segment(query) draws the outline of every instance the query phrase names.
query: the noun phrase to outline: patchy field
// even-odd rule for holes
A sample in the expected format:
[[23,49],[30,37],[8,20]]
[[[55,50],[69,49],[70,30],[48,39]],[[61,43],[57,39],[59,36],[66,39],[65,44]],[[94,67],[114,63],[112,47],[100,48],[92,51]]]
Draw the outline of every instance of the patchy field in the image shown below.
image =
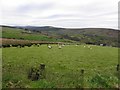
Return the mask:
[[44,41],[40,41],[28,40],[24,40],[14,39],[0,38],[0,45],[22,45],[35,44],[50,44],[63,43],[61,42],[54,42]]
[[[42,45],[39,47],[34,47],[36,46],[21,48],[12,47],[10,48],[3,48],[2,50],[3,80],[3,88],[7,87],[10,83],[15,87],[21,87],[26,88],[24,87],[33,88],[77,88],[84,87],[95,88],[102,87],[107,88],[111,87],[113,88],[118,87],[118,80],[117,75],[116,66],[118,63],[118,48],[109,47],[91,46],[91,50],[87,44],[84,48],[84,45],[79,45],[77,46],[73,45],[65,46],[60,49],[59,50],[57,45],[52,45],[52,49],[48,49],[47,45]],[[44,79],[40,79],[37,81],[31,81],[31,80],[27,78],[27,73],[29,69],[33,66],[39,66],[43,62],[46,66],[45,75],[46,75]],[[81,74],[81,69],[85,70],[83,74]]]
[[29,31],[27,31],[23,29],[12,28],[6,27],[2,27],[2,36],[0,36],[2,38],[16,39],[27,40],[32,40],[36,41],[34,40],[38,41],[42,41],[57,42],[61,42],[70,41],[72,40],[63,39],[59,39],[55,37],[50,37],[52,36],[45,35],[41,33],[37,33]]

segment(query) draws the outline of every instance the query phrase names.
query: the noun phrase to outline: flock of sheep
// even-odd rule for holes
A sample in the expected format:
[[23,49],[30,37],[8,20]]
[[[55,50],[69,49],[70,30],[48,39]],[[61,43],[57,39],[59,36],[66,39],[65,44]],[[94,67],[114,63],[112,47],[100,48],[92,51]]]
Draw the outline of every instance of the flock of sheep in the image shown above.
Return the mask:
[[[58,48],[61,49],[63,48],[61,47],[68,46],[71,44],[65,45],[67,44],[58,44]],[[92,46],[93,45],[84,45],[83,48],[87,48],[91,50],[93,49]],[[49,49],[52,49],[52,45],[47,45]],[[76,47],[80,45],[77,44],[74,44]],[[100,46],[105,46],[102,44],[100,44]]]
[[[17,44],[19,45],[6,45],[0,46],[4,48],[9,47],[17,47],[21,48],[26,46],[30,47],[33,46],[37,46],[38,47],[42,44],[33,44],[21,45]],[[60,44],[57,45],[59,49],[61,49],[65,46],[69,46],[71,44],[62,44],[64,43]],[[87,48],[91,50],[92,50],[92,45],[84,45],[83,48]],[[47,47],[50,49],[52,49],[53,45],[51,44],[47,44]],[[77,47],[80,45],[77,44],[73,44]],[[100,46],[105,46],[102,44],[100,44]]]
[[[89,48],[88,49],[92,50],[92,46],[88,45],[84,45],[83,47],[85,48]],[[60,45],[58,43],[58,48],[61,49],[63,48],[61,47],[68,46],[64,44]],[[50,49],[52,49],[52,45],[48,45],[46,46]],[[80,46],[76,44],[75,46],[78,47],[76,46]]]
[[[58,48],[61,49],[63,47],[61,46],[65,46],[65,45],[58,45]],[[52,46],[50,45],[47,46],[49,47],[47,48],[52,49]]]

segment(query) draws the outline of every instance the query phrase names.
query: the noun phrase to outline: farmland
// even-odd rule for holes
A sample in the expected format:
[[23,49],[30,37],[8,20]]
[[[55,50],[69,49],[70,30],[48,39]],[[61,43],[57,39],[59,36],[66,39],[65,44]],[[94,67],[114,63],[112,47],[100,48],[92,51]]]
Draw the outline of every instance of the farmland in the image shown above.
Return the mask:
[[[119,31],[112,30],[108,33],[109,29],[79,29],[60,29],[62,28],[46,27],[30,28],[20,28],[4,26],[2,29],[2,35],[0,38],[0,44],[2,44],[2,48],[0,48],[2,51],[2,87],[5,88],[118,88],[118,74],[119,70],[115,70],[117,69],[118,59],[118,43],[120,43],[116,40],[118,39],[117,32]],[[40,69],[37,69],[41,66],[39,65],[45,65],[44,75],[40,74],[42,73]],[[34,72],[30,76],[29,74],[32,70],[34,68]],[[100,46],[100,44],[105,44],[105,46]],[[48,46],[52,47],[53,48],[48,48]],[[38,74],[37,79],[36,78],[36,74],[37,76]],[[60,48],[58,47],[61,46]]]
[[[3,81],[3,88],[9,87],[8,86],[8,84],[11,83],[13,84],[12,88],[15,88],[15,83],[17,87],[18,88],[22,87],[23,88],[71,88],[82,88],[80,87],[89,88],[117,88],[118,86],[118,73],[116,70],[116,66],[118,63],[118,48],[112,47],[106,47],[91,45],[77,45],[79,46],[71,45],[66,45],[60,49],[59,50],[57,45],[52,45],[52,49],[48,49],[47,45],[42,45],[38,47],[34,46],[21,48],[14,47],[6,48],[2,48],[2,57]],[[45,78],[34,81],[28,79],[28,70],[32,67],[37,67],[42,63],[44,63],[46,67],[45,70]],[[81,74],[81,70],[84,70],[84,74],[82,76]],[[92,49],[87,48],[90,46]]]
[[32,40],[36,41],[34,40],[39,41],[49,41],[54,42],[58,42],[62,41],[61,42],[65,41],[69,41],[71,40],[64,39],[60,39],[55,37],[51,37],[40,33],[30,32],[32,31],[27,31],[23,29],[21,29],[10,27],[2,27],[2,38],[14,39],[27,40]]
[[81,43],[89,44],[100,45],[102,43],[108,46],[118,47],[119,42],[118,38],[119,30],[104,28],[88,28],[78,29],[80,28],[76,29],[61,28],[55,27],[28,27],[30,28],[26,27],[22,27],[20,28],[18,27],[2,26],[2,38],[14,39],[27,40],[45,41],[54,42],[60,42]]

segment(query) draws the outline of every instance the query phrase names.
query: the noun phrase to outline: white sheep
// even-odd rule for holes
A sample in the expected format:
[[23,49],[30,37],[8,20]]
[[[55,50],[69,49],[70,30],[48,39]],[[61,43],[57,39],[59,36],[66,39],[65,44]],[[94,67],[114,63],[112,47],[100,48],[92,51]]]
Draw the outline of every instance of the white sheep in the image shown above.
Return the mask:
[[92,46],[91,48],[88,49],[92,50]]
[[89,45],[88,48],[91,48]]
[[61,46],[57,47],[60,49],[63,47]]
[[62,46],[64,47],[66,45],[63,44]]
[[89,47],[87,48],[91,50],[93,48],[91,46],[87,46]]
[[12,45],[9,46],[12,47]]
[[48,48],[51,49],[53,47],[49,45]]
[[103,46],[103,44],[100,44],[100,46]]

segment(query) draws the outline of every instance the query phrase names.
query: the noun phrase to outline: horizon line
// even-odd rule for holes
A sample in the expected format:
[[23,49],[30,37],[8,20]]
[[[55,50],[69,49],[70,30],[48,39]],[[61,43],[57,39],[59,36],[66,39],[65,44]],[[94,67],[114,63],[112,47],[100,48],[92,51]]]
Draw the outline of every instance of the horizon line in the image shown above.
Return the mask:
[[93,27],[95,26],[91,27],[66,27],[60,26],[48,25],[10,25],[4,24],[0,24],[0,26],[12,26],[10,27],[18,26],[22,26],[20,27],[24,26],[28,26],[39,27],[53,27],[60,28],[73,29],[78,29],[91,28],[95,28],[108,29],[113,29],[120,30],[119,26],[118,28],[105,27]]

